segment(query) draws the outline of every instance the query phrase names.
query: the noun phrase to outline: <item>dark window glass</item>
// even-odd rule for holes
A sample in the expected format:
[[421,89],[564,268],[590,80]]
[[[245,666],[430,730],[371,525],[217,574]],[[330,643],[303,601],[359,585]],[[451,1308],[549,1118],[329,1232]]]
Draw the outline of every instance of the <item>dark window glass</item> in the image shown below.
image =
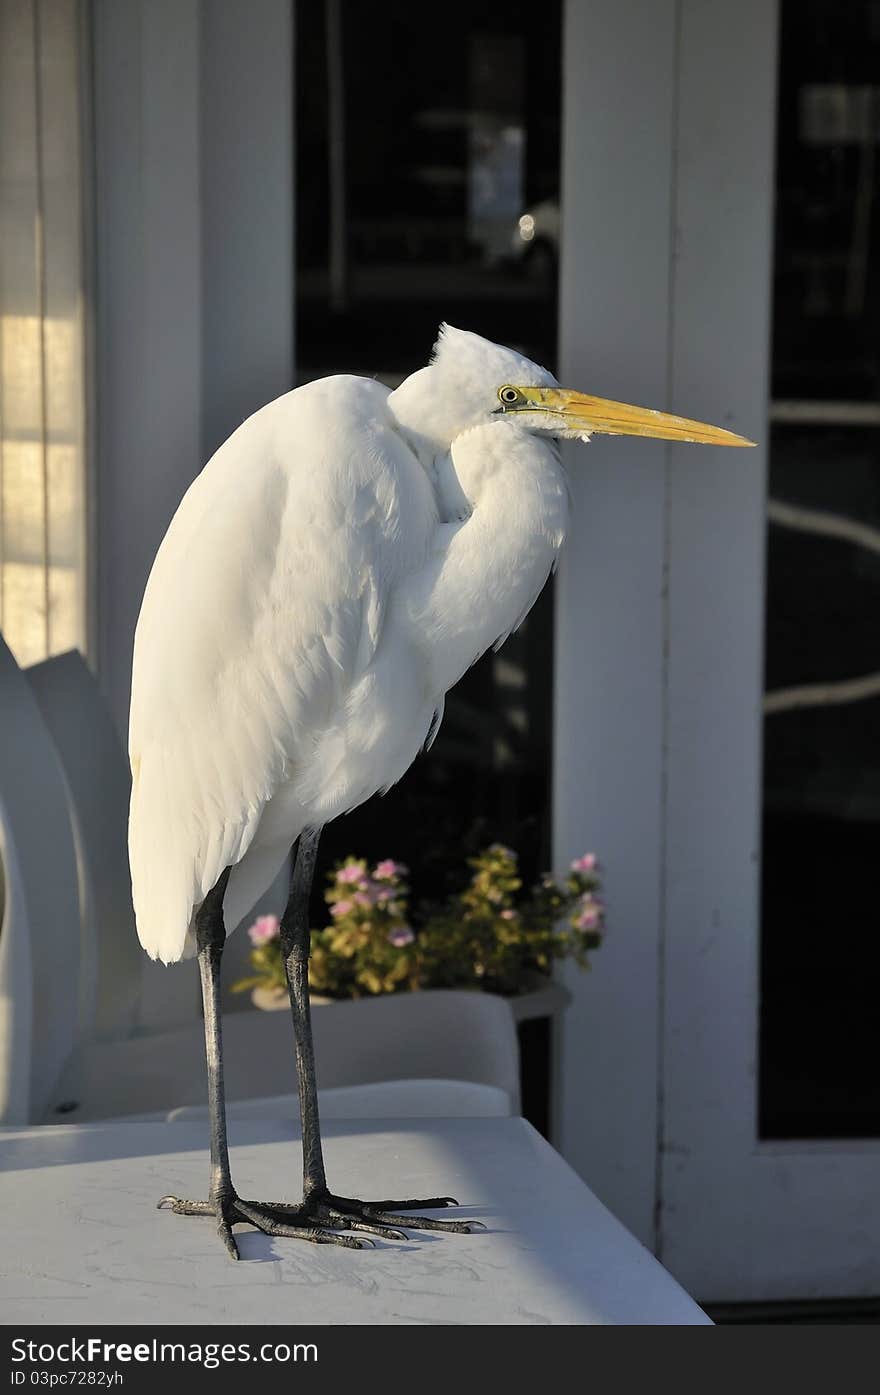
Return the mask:
[[880,359],[880,8],[876,0],[782,0],[772,379],[772,424],[768,511],[760,1130],[768,1138],[880,1136],[878,981],[880,977],[877,871],[880,854]]
[[[392,386],[427,361],[441,320],[519,348],[551,369],[555,365],[560,99],[560,4],[552,0],[536,14],[533,4],[451,0],[437,10],[434,24],[409,0],[389,0],[377,7],[329,0],[297,9],[297,265],[296,334],[298,382],[335,372],[364,373]],[[440,735],[428,757],[420,758],[397,788],[327,828],[319,873],[346,853],[400,858],[411,866],[416,892],[438,895],[461,876],[463,857],[497,838],[518,849],[528,878],[549,862],[552,600],[549,587],[520,631],[495,655],[486,655],[450,694]]]

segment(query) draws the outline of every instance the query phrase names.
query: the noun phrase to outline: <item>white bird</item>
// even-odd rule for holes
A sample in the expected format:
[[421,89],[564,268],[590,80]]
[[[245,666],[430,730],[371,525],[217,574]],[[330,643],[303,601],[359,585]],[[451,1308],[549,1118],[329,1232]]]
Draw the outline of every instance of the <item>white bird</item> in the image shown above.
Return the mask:
[[[138,935],[149,955],[169,963],[199,953],[204,1002],[212,1130],[212,1178],[207,1202],[162,1198],[179,1213],[214,1215],[229,1254],[238,1257],[231,1227],[240,1220],[272,1233],[357,1246],[347,1229],[397,1237],[396,1225],[465,1230],[469,1224],[396,1215],[402,1209],[452,1204],[451,1198],[365,1203],[329,1193],[322,1160],[308,1008],[308,899],[320,828],[398,781],[438,729],[446,693],[487,648],[500,645],[527,615],[555,564],[568,527],[568,495],[557,440],[600,432],[739,446],[752,443],[719,428],[558,388],[554,376],[516,352],[444,324],[431,361],[392,392],[374,380],[338,375],[304,385],[255,412],[216,452],[183,498],[159,549],[145,592],[135,638],[129,744],[133,782],[128,836]],[[295,869],[281,931],[294,1021],[304,1149],[304,1197],[298,1204],[245,1202],[233,1189],[226,1146],[219,1011],[219,970],[227,924],[232,930],[270,884],[298,839]]]

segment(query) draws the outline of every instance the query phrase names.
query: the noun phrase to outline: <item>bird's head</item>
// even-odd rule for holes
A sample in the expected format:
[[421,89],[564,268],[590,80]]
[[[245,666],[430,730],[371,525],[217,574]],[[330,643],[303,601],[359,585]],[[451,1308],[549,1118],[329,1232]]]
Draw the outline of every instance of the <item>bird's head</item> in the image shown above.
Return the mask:
[[408,377],[389,397],[389,404],[403,425],[446,448],[465,431],[496,421],[515,423],[527,430],[554,437],[587,440],[594,434],[642,436],[667,440],[729,446],[750,446],[754,443],[727,430],[660,411],[608,400],[560,387],[551,373],[518,353],[470,332],[443,324],[429,365]]

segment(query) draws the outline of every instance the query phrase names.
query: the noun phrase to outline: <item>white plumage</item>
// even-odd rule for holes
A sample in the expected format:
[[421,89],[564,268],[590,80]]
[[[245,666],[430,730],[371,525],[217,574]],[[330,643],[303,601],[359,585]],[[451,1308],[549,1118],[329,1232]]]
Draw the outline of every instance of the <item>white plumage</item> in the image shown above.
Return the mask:
[[517,353],[444,325],[431,362],[391,392],[373,380],[342,376],[322,379],[288,393],[250,417],[213,456],[185,495],[159,550],[146,589],[135,639],[129,745],[133,779],[129,840],[138,937],[150,955],[171,962],[194,953],[193,914],[228,865],[232,868],[224,901],[226,927],[233,929],[274,877],[302,829],[320,826],[400,779],[439,723],[445,694],[484,650],[503,641],[529,611],[555,562],[567,524],[567,492],[555,438],[588,439],[591,431],[733,445],[751,444],[727,430],[558,388],[552,375]]
[[512,352],[444,326],[432,364],[391,392],[372,380],[336,376],[297,388],[254,414],[220,447],[185,495],[158,553],[145,592],[135,640],[129,744],[133,779],[129,838],[134,900],[140,941],[151,956],[170,962],[194,953],[192,914],[227,865],[233,866],[225,900],[226,925],[232,929],[273,879],[302,827],[326,822],[400,779],[439,720],[445,693],[479,655],[517,626],[545,582],[565,533],[566,492],[554,445],[494,414],[500,382],[554,383],[552,376]]

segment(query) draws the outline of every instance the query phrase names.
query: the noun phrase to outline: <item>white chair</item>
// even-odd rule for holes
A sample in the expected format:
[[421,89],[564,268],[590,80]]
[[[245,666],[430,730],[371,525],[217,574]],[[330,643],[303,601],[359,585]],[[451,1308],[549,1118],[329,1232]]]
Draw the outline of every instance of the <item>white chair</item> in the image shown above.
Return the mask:
[[24,671],[58,755],[65,776],[70,814],[80,870],[80,897],[84,936],[83,974],[94,986],[93,1017],[87,1034],[106,1041],[138,1031],[160,1030],[194,1021],[199,1012],[199,988],[194,964],[188,963],[172,978],[146,958],[137,941],[128,866],[127,831],[130,779],[129,763],[96,680],[81,654],[73,650],[33,666]]
[[[322,1120],[332,1119],[509,1117],[512,1112],[510,1096],[499,1087],[457,1080],[412,1079],[387,1081],[319,1090],[319,1110]],[[278,1123],[298,1120],[298,1099],[295,1093],[270,1097],[229,1101],[226,1112],[229,1121],[271,1120]],[[181,1123],[208,1119],[208,1105],[179,1107],[169,1111],[125,1116],[113,1121],[129,1123],[152,1122]]]
[[[80,868],[80,894],[84,936],[83,974],[95,987],[94,1017],[89,1034],[108,1040],[135,1032],[154,1032],[191,1023],[199,1018],[201,1007],[197,968],[191,960],[171,972],[149,960],[139,947],[135,929],[127,851],[127,832],[131,769],[97,680],[80,653],[69,650],[23,671],[36,699],[64,771],[69,799],[69,809]],[[224,967],[227,983],[245,972],[246,941],[240,936],[231,942]],[[242,1010],[246,1004],[226,989],[224,1007]]]
[[[386,996],[316,1006],[312,1014],[319,1087],[324,1091],[406,1080],[412,1101],[420,1081],[451,1081],[487,1086],[504,1094],[509,1113],[519,1113],[518,1043],[512,1014],[506,1000],[475,991],[437,990]],[[199,1023],[157,1035],[136,1036],[116,1043],[85,1043],[72,1059],[58,1086],[58,1103],[66,1107],[62,1117],[49,1112],[46,1121],[81,1122],[143,1114],[165,1116],[172,1110],[202,1108],[206,1098],[203,1033]],[[226,1099],[233,1102],[293,1095],[296,1085],[292,1030],[288,1011],[232,1013],[223,1020]]]
[[31,986],[31,948],[27,909],[18,858],[5,808],[0,799],[0,1126],[27,1124],[30,1120],[31,1100],[31,1052],[33,1013]]
[[[319,1108],[322,1119],[507,1117],[514,1113],[508,1092],[496,1086],[459,1080],[403,1079],[319,1090]],[[298,1099],[292,1095],[264,1099],[233,1101],[228,1111],[229,1119],[261,1119],[288,1120],[298,1118]],[[207,1105],[197,1109],[181,1109],[170,1112],[167,1122],[177,1122],[194,1116],[208,1118]]]
[[57,1081],[91,1013],[91,999],[79,972],[82,933],[78,900],[78,873],[62,771],[28,685],[7,646],[0,637],[0,846],[3,865],[3,903],[0,921],[0,1124],[22,1123],[44,1117],[56,1097]]

